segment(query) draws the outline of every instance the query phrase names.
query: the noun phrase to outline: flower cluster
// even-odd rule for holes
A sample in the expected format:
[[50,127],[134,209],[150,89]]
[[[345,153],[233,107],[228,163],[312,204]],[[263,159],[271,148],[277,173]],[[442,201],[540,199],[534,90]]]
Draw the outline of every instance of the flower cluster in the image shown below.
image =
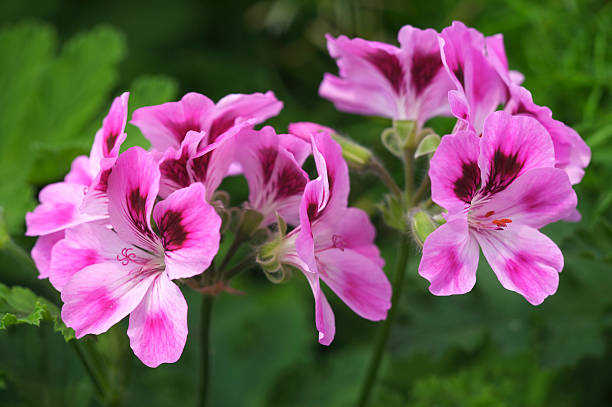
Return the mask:
[[414,123],[414,133],[403,146],[407,150],[417,145],[428,132],[423,130],[424,121],[438,115],[454,116],[457,120],[453,133],[443,137],[430,163],[431,196],[434,203],[445,210],[443,224],[426,238],[418,273],[430,282],[430,291],[437,295],[463,294],[474,287],[480,247],[503,286],[524,296],[530,303],[537,305],[557,290],[559,273],[563,266],[563,257],[558,247],[537,229],[557,220],[580,220],[580,215],[576,210],[577,199],[571,185],[579,183],[590,160],[590,150],[574,130],[553,118],[550,109],[535,104],[529,91],[521,86],[523,75],[509,69],[501,34],[488,37],[460,22],[455,22],[440,33],[406,26],[399,31],[399,46],[357,39],[327,37],[329,53],[338,60],[339,76],[326,74],[319,90],[321,96],[331,100],[340,111],[388,117],[396,122],[407,121]]
[[[182,353],[187,337],[187,304],[176,281],[184,281],[204,292],[222,284],[223,277],[211,266],[220,246],[222,223],[231,223],[231,213],[258,213],[253,229],[278,230],[280,224],[286,233],[286,224],[295,226],[276,248],[281,264],[294,266],[304,273],[313,290],[316,307],[316,321],[321,343],[329,344],[334,336],[334,316],[320,288],[319,277],[362,317],[374,320],[384,319],[390,306],[391,288],[382,270],[383,262],[374,243],[374,229],[364,211],[346,206],[349,190],[348,170],[339,146],[328,134],[278,134],[269,125],[257,131],[254,126],[279,113],[283,105],[271,91],[266,94],[230,95],[215,103],[203,95],[190,92],[177,102],[140,108],[133,112],[131,123],[137,126],[151,143],[150,151],[134,146],[121,153],[128,113],[128,93],[117,97],[96,136],[89,156],[76,157],[64,181],[47,186],[40,193],[41,204],[26,217],[28,235],[40,236],[31,253],[43,278],[47,278],[62,295],[62,318],[79,338],[89,334],[100,334],[129,315],[128,335],[133,352],[149,367],[176,361]],[[249,186],[249,199],[237,208],[231,208],[215,193],[226,176],[243,174]],[[320,174],[312,181],[301,166],[312,153]]]
[[[437,295],[463,294],[474,287],[480,248],[503,286],[519,293],[535,306],[556,291],[564,257],[557,246],[538,229],[557,220],[579,220],[573,186],[581,181],[591,152],[575,130],[552,118],[551,110],[534,104],[530,92],[521,85],[523,75],[509,70],[501,34],[489,38],[457,21],[440,32],[404,26],[399,33],[399,47],[378,42],[327,36],[329,52],[338,62],[339,76],[326,74],[318,91],[341,111],[392,118],[394,124],[381,135],[384,145],[405,163],[405,186],[403,190],[367,147],[359,145],[327,127],[308,122],[292,123],[287,134],[278,134],[270,125],[255,129],[283,108],[272,92],[228,95],[216,103],[201,94],[187,93],[180,101],[135,109],[131,121],[152,144],[148,151],[135,146],[120,153],[128,117],[128,93],[115,99],[95,138],[89,156],[76,157],[64,181],[46,187],[39,193],[40,205],[26,216],[27,235],[39,237],[31,253],[41,275],[62,293],[62,320],[80,336],[102,333],[129,315],[128,335],[133,352],[149,367],[178,360],[187,339],[187,305],[177,281],[208,295],[230,290],[228,279],[243,269],[237,266],[257,262],[271,282],[285,281],[293,268],[303,273],[313,292],[319,343],[329,346],[335,335],[334,314],[322,290],[321,280],[359,316],[373,321],[384,320],[391,305],[391,289],[375,239],[375,229],[365,211],[349,206],[349,166],[373,170],[390,190],[380,207],[388,224],[405,234],[411,225],[424,247],[418,273],[430,282],[430,291]],[[249,188],[248,200],[234,206],[220,187],[227,176],[244,176]],[[453,131],[441,138],[423,125],[440,114],[457,118]],[[430,168],[418,189],[414,189],[414,158],[427,157]],[[251,253],[231,269],[232,256],[245,241],[251,244]],[[222,261],[215,260],[221,241],[234,237]],[[318,173],[312,179],[302,166],[310,156]],[[427,232],[415,224],[425,221]],[[431,180],[431,200],[426,198]]]

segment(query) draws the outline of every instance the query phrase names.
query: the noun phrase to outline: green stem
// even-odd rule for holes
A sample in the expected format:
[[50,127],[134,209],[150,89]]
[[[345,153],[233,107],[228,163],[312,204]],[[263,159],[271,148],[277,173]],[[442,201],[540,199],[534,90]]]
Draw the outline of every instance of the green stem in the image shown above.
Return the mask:
[[230,269],[224,272],[222,277],[224,281],[228,281],[236,275],[252,266],[254,261],[254,256],[250,255],[241,260],[240,262]]
[[86,354],[86,352],[78,341],[75,339],[70,341],[71,344],[84,368],[95,387],[100,399],[104,404],[111,405],[112,398],[110,394],[110,390],[108,385],[101,372],[97,369],[95,365]]
[[207,405],[208,397],[208,390],[210,371],[210,328],[214,298],[216,297],[209,295],[203,295],[202,299],[201,308],[201,370],[199,396],[199,406],[204,407]]
[[427,173],[425,175],[412,200],[412,206],[416,206],[423,198],[429,189],[430,185],[430,179]]
[[378,336],[374,349],[362,387],[358,403],[358,407],[363,407],[367,406],[380,366],[381,360],[389,338],[392,326],[396,317],[400,302],[404,279],[409,257],[410,244],[408,236],[402,235],[400,243],[398,260],[397,261],[393,285],[392,306]]
[[244,241],[240,236],[236,236],[233,241],[221,264],[218,268],[218,269],[222,271],[226,269],[234,255],[235,255]]
[[414,148],[404,148],[404,177],[406,200],[409,203],[411,199],[414,191],[414,177],[413,162]]
[[393,178],[383,165],[376,159],[372,157],[370,164],[371,169],[376,173],[381,181],[386,185],[390,192],[391,192],[398,197],[401,197],[402,193],[401,190]]

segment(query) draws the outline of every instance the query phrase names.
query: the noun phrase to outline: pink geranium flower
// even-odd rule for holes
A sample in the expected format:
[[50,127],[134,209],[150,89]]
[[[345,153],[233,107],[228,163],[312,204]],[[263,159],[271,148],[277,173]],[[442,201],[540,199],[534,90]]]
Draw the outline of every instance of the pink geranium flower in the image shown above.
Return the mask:
[[563,257],[559,247],[537,229],[566,216],[576,207],[576,197],[565,171],[553,167],[555,162],[553,144],[547,131],[532,117],[512,116],[504,112],[495,112],[486,119],[482,138],[470,131],[444,136],[431,162],[429,174],[432,182],[432,200],[448,211],[447,222],[432,233],[425,242],[418,272],[431,283],[430,291],[437,295],[461,294],[470,291],[475,283],[480,247],[500,282],[506,289],[520,293],[532,304],[537,305],[557,290],[559,273],[563,266]]
[[62,182],[51,184],[42,189],[39,195],[40,204],[33,211],[26,214],[27,236],[40,236],[32,251],[32,256],[40,272],[40,278],[48,278],[50,256],[53,245],[64,237],[64,229],[87,222],[100,221],[108,218],[106,191],[108,177],[119,153],[119,148],[126,137],[125,128],[127,118],[129,93],[125,92],[114,100],[108,114],[104,119],[102,127],[96,134],[89,157],[80,155],[73,162],[70,171]]
[[[221,220],[211,205],[206,202],[205,187],[198,183],[172,193],[164,200],[155,204],[158,194],[160,174],[157,164],[152,155],[137,147],[128,150],[120,156],[108,180],[109,212],[112,229],[100,224],[86,224],[67,230],[65,239],[54,245],[51,264],[51,278],[62,292],[62,318],[66,325],[74,329],[77,339],[89,334],[103,333],[126,316],[130,315],[128,334],[133,351],[147,366],[154,367],[162,363],[175,362],[181,355],[187,336],[187,305],[181,291],[171,280],[190,277],[202,273],[211,263],[219,247]],[[156,233],[151,224],[151,214],[156,224]]]
[[349,184],[347,163],[342,159],[341,147],[326,133],[312,136],[312,148],[319,177],[306,185],[300,205],[300,225],[285,236],[281,250],[280,261],[300,269],[306,277],[311,287],[315,300],[315,316],[320,344],[329,345],[335,336],[334,314],[320,286],[320,280],[324,281],[352,310],[362,317],[374,321],[385,319],[390,306],[391,286],[382,268],[384,263],[374,242],[375,230],[366,213],[356,208],[347,208]]
[[403,120],[415,120],[421,125],[431,117],[450,114],[446,93],[453,88],[452,81],[442,65],[437,33],[434,29],[421,30],[407,25],[401,29],[398,36],[400,47],[373,41],[368,41],[358,38],[352,39],[342,36],[334,38],[328,34],[327,41],[330,55],[337,60],[340,76],[325,74],[319,90],[321,96],[332,101],[339,110],[360,114],[380,116]]
[[276,221],[276,214],[280,215],[288,224],[295,225],[299,223],[299,206],[305,186],[308,181],[308,175],[302,170],[301,166],[310,151],[310,145],[293,135],[283,134],[278,135],[272,127],[268,126],[259,131],[253,130],[242,131],[237,138],[237,144],[241,147],[236,150],[236,159],[243,169],[249,188],[249,207],[263,214],[262,226],[268,225]]

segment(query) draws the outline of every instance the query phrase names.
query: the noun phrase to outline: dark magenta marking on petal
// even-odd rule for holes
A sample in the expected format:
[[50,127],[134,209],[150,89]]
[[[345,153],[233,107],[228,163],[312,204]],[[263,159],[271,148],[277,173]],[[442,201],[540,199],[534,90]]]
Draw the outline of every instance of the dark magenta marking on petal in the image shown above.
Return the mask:
[[199,157],[193,159],[192,166],[196,179],[201,182],[205,182],[207,175],[208,171],[208,167],[212,153],[213,155],[215,151],[211,151]]
[[307,213],[309,221],[312,222],[317,218],[318,212],[318,207],[317,203],[311,201],[308,205],[307,209]]
[[365,55],[365,59],[369,61],[387,80],[391,85],[396,94],[403,94],[405,87],[405,74],[402,66],[397,56],[389,53],[381,49],[379,49]]
[[471,202],[476,192],[480,188],[481,182],[481,176],[480,169],[477,162],[469,162],[465,163],[462,163],[462,176],[454,182],[454,192],[459,199],[467,203]]
[[258,156],[260,163],[262,173],[264,177],[269,178],[272,174],[277,157],[278,151],[276,147],[263,147],[258,150]]
[[162,177],[168,179],[172,181],[181,187],[186,187],[190,185],[190,178],[187,169],[188,154],[184,150],[181,155],[178,159],[168,159],[164,161],[160,164],[160,170]]
[[108,180],[110,175],[112,171],[112,167],[101,172],[100,177],[99,183],[95,186],[95,190],[103,192],[106,192],[108,187]]
[[465,83],[464,72],[463,68],[461,64],[458,64],[457,68],[453,71],[454,74],[459,81],[463,88],[465,88]]
[[306,180],[300,171],[296,167],[287,166],[280,171],[277,180],[277,198],[281,198],[301,194],[305,188]]
[[172,122],[169,126],[176,140],[180,143],[183,141],[189,131],[194,131],[199,132],[203,130],[199,122],[194,119],[190,119],[185,121],[179,122]]
[[116,141],[118,137],[118,133],[112,133],[106,138],[105,143],[106,150],[104,156],[108,156],[114,147]]
[[531,111],[529,111],[525,105],[521,102],[522,103],[519,103],[515,110],[514,114],[519,115],[535,116],[534,115]]
[[161,217],[158,225],[160,232],[163,245],[166,250],[170,251],[180,249],[188,237],[188,233],[182,223],[182,213],[178,211],[168,210]]
[[518,152],[508,155],[504,153],[498,148],[494,154],[490,166],[490,174],[483,190],[484,194],[493,194],[503,190],[515,180],[525,164],[518,159]]
[[227,112],[214,120],[210,126],[208,144],[212,144],[217,138],[228,130],[234,125],[236,117],[232,112]]
[[412,58],[411,75],[411,80],[417,95],[420,95],[432,81],[442,66],[442,61],[439,53],[423,54],[419,53],[415,53]]
[[153,238],[153,232],[149,229],[147,221],[146,204],[146,196],[142,195],[140,190],[137,188],[132,190],[128,196],[128,200],[127,202],[129,215],[132,222],[136,229],[143,234],[149,237]]

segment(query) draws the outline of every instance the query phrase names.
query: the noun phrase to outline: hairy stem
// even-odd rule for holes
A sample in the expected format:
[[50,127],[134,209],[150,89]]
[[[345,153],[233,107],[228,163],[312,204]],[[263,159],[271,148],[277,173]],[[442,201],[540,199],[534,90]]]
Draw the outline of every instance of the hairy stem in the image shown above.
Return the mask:
[[246,270],[252,266],[254,262],[254,255],[251,255],[244,258],[238,263],[233,267],[225,271],[224,272],[222,277],[224,281],[228,281],[233,277],[241,272]]
[[358,407],[363,407],[367,406],[380,366],[381,361],[390,335],[391,329],[397,314],[397,311],[400,305],[400,301],[404,279],[409,257],[410,245],[408,236],[402,235],[400,242],[399,253],[397,261],[393,284],[392,306],[385,321],[384,321],[377,338],[372,356],[369,363],[365,379],[362,385],[358,403]]
[[231,261],[233,257],[237,252],[241,246],[244,241],[241,237],[237,235],[234,239],[220,266],[217,268],[223,272],[227,267]]
[[423,198],[429,189],[430,185],[430,179],[428,174],[425,174],[425,175],[420,185],[414,195],[412,201],[412,206],[416,206]]
[[202,295],[201,312],[201,366],[199,392],[199,406],[204,407],[207,405],[208,397],[208,390],[210,371],[210,328],[214,298],[216,297],[209,295]]
[[404,153],[404,184],[405,188],[406,202],[411,202],[414,190],[414,173],[413,162],[414,148],[405,148]]

